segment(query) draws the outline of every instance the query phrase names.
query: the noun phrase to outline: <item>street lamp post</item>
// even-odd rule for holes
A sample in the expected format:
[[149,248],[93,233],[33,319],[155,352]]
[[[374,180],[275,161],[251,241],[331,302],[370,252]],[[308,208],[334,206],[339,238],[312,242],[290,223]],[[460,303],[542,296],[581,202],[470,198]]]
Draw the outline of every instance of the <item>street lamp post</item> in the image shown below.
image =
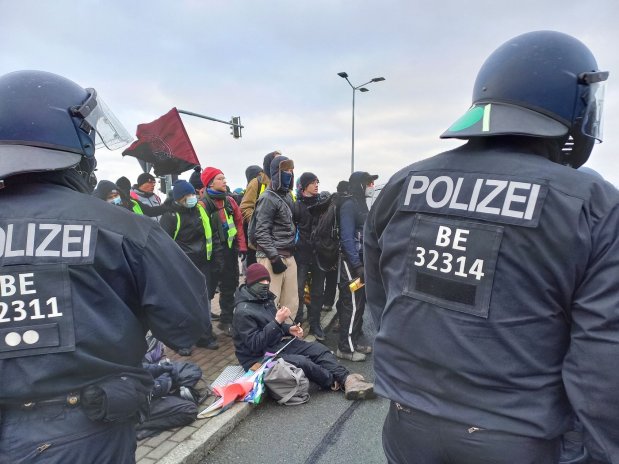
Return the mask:
[[355,94],[358,89],[361,92],[368,92],[369,90],[363,86],[376,82],[384,81],[386,79],[383,77],[376,77],[365,83],[357,86],[355,86],[349,81],[347,72],[341,72],[337,74],[346,80],[352,89],[353,93],[352,106],[352,139],[351,162],[351,175],[354,171],[354,155],[355,133]]

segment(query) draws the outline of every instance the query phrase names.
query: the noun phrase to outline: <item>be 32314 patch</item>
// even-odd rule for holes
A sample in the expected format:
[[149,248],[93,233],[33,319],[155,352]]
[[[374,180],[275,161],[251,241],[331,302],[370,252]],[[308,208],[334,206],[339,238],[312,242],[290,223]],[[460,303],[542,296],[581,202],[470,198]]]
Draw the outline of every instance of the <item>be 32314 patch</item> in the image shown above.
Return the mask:
[[417,214],[414,220],[410,243],[407,253],[407,278],[404,290],[405,295],[448,309],[465,313],[484,318],[488,317],[489,307],[497,259],[503,234],[503,226],[457,219]]

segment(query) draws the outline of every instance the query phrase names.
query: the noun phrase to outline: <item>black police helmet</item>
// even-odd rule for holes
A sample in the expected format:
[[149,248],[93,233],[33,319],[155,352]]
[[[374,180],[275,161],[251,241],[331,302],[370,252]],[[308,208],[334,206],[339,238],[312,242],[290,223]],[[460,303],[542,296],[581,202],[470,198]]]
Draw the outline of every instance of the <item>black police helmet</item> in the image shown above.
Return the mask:
[[566,139],[561,162],[576,167],[582,165],[588,158],[596,139],[601,141],[601,110],[603,83],[608,77],[608,72],[600,72],[593,54],[584,44],[569,35],[552,31],[537,31],[524,34],[509,40],[489,56],[478,73],[473,92],[473,106],[440,137],[445,138],[467,138],[502,135],[517,135]]
[[84,157],[93,158],[95,149],[95,129],[83,118],[83,105],[97,93],[92,89],[86,89],[65,78],[51,73],[39,71],[16,71],[0,77],[0,180],[18,173],[60,170],[77,165]]

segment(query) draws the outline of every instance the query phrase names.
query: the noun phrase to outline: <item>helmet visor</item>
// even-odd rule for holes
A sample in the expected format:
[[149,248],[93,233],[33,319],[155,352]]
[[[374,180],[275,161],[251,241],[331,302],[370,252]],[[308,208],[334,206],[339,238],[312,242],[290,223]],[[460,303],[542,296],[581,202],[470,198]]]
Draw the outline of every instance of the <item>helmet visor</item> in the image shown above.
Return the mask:
[[603,138],[603,111],[606,82],[602,81],[603,82],[596,82],[588,85],[587,90],[584,97],[586,106],[582,124],[582,131],[584,135],[594,138],[599,142],[602,142]]
[[95,106],[85,119],[96,131],[95,147],[99,148],[103,146],[110,150],[114,150],[122,148],[130,143],[133,140],[129,133],[112,112],[101,98],[97,97]]

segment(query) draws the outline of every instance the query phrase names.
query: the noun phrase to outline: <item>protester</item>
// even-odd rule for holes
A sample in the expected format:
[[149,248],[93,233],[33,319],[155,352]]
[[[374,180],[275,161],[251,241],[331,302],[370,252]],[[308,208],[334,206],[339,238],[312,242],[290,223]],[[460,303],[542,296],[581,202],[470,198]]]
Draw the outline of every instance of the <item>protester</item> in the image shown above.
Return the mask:
[[[248,237],[248,225],[254,210],[256,201],[263,189],[267,187],[270,181],[260,166],[253,165],[246,168],[245,174],[247,182],[246,187],[243,193],[243,197],[239,203],[243,216],[243,225],[246,238]],[[245,267],[250,265],[256,263],[256,251],[248,244],[248,249],[245,262]],[[246,193],[250,190],[254,191],[246,198]]]
[[209,263],[207,285],[209,289],[209,298],[213,300],[217,287],[220,293],[219,304],[221,311],[218,327],[226,336],[232,336],[231,324],[234,307],[234,293],[239,283],[239,256],[244,257],[247,250],[241,211],[234,199],[228,196],[226,192],[227,183],[223,172],[217,168],[211,167],[206,167],[201,174],[201,179],[205,188],[203,196],[204,207],[209,218],[212,231],[212,256]]
[[120,187],[110,181],[104,180],[98,181],[98,183],[93,193],[94,196],[114,205],[121,206],[137,214],[144,215],[150,217],[156,217],[170,210],[169,206],[165,203],[160,206],[153,206],[143,205],[129,197]]
[[473,88],[473,106],[441,136],[468,140],[462,146],[408,166],[391,177],[373,206],[366,225],[365,254],[368,307],[379,330],[374,345],[378,392],[393,401],[383,428],[383,443],[388,462],[442,463],[446,454],[468,462],[519,463],[558,463],[562,434],[572,427],[574,413],[581,422],[590,463],[619,462],[619,398],[615,392],[619,381],[619,285],[616,274],[619,261],[619,192],[607,182],[576,169],[588,159],[601,124],[601,90],[609,73],[600,72],[592,53],[577,39],[555,31],[537,31],[512,38],[492,53],[482,66]]
[[294,257],[297,264],[298,306],[295,322],[303,322],[305,284],[309,276],[310,300],[308,308],[308,317],[311,333],[320,341],[324,340],[325,336],[320,323],[320,315],[323,300],[325,273],[319,266],[316,257],[315,244],[312,240],[312,232],[319,218],[311,214],[309,209],[318,204],[319,199],[318,190],[319,181],[317,176],[310,172],[305,172],[299,177],[300,191],[293,206],[293,217],[298,231]]
[[[276,150],[264,156],[262,171],[257,173],[253,178],[249,180],[240,206],[243,214],[244,221],[249,224],[259,197],[266,189],[270,185],[271,179],[271,173],[270,168],[272,160],[276,157],[282,154]],[[255,168],[251,165],[246,171],[246,176],[248,176],[255,172]]]
[[353,293],[350,288],[350,283],[358,278],[363,285],[364,281],[363,236],[363,228],[368,212],[366,198],[371,197],[377,175],[371,175],[366,172],[357,171],[352,173],[349,179],[349,189],[350,195],[344,197],[339,208],[340,236],[342,255],[340,266],[339,297],[338,305],[339,327],[339,337],[338,348],[336,353],[339,358],[354,361],[364,361],[367,354],[371,352],[371,346],[360,343],[365,305],[365,290],[362,286]]
[[[192,273],[194,266],[154,222],[110,206],[91,195],[95,182],[95,133],[102,137],[106,146],[123,146],[131,137],[101,102],[94,89],[85,89],[64,77],[40,71],[18,71],[0,77],[0,196],[0,226],[7,250],[0,259],[2,283],[2,334],[0,342],[0,462],[12,463],[38,461],[48,463],[135,463],[136,442],[134,422],[147,414],[148,399],[154,380],[139,364],[147,349],[144,336],[147,329],[172,348],[192,344],[202,332],[204,321],[199,310],[205,303],[205,282]],[[152,272],[164,263],[176,272]]]
[[[174,240],[195,266],[194,273],[200,272],[207,283],[207,289],[210,275],[212,244],[213,240],[212,225],[203,206],[198,201],[195,190],[189,182],[182,180],[178,180],[173,185],[172,194],[174,201],[171,207],[171,211],[162,216],[160,224],[164,231]],[[202,308],[204,312],[204,318],[207,322],[204,332],[200,339],[196,342],[196,346],[214,350],[219,347],[212,331],[210,315],[210,305],[208,304]],[[177,350],[181,356],[189,356],[192,351],[191,346],[184,346]]]
[[298,310],[297,270],[296,263],[293,255],[296,231],[292,214],[293,201],[289,191],[294,184],[293,161],[281,155],[272,160],[270,169],[271,175],[271,184],[260,197],[252,221],[255,225],[254,237],[257,248],[257,261],[267,268],[271,274],[271,285],[270,289],[276,296],[276,303],[289,307],[294,318]]
[[200,166],[196,166],[190,176],[188,181],[194,188],[198,196],[201,197],[203,192],[204,186],[202,183],[201,176],[202,169]]
[[[156,180],[154,176],[147,172],[143,172],[138,176],[136,186],[130,190],[131,199],[138,201],[140,204],[152,207],[161,206],[162,202],[159,196],[154,191]],[[151,218],[160,221],[160,215]]]
[[235,352],[240,363],[246,371],[255,363],[261,360],[266,352],[276,352],[288,342],[287,336],[298,337],[282,351],[281,356],[284,360],[302,369],[309,380],[315,382],[323,389],[344,390],[345,398],[349,400],[369,399],[374,397],[373,384],[366,382],[362,375],[349,373],[347,369],[339,363],[328,347],[316,342],[307,342],[302,340],[303,330],[299,325],[291,325],[285,322],[291,319],[292,312],[285,305],[277,309],[274,302],[275,295],[269,291],[270,272],[261,264],[252,264],[247,270],[245,285],[240,287],[236,295],[233,325]]

